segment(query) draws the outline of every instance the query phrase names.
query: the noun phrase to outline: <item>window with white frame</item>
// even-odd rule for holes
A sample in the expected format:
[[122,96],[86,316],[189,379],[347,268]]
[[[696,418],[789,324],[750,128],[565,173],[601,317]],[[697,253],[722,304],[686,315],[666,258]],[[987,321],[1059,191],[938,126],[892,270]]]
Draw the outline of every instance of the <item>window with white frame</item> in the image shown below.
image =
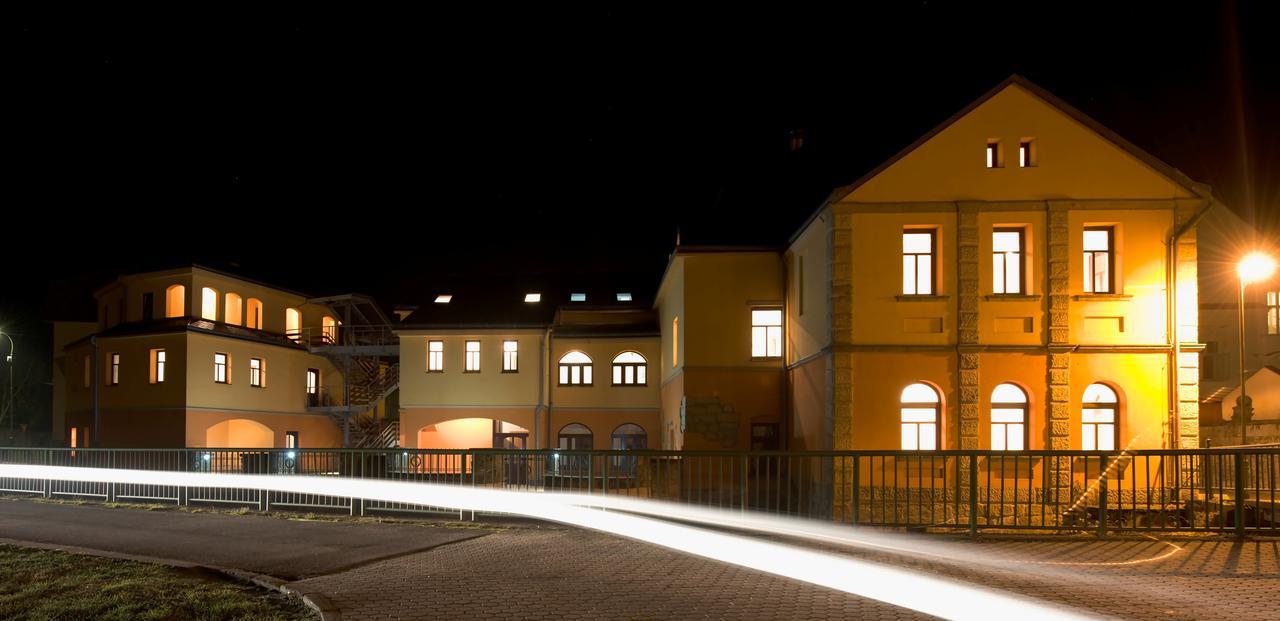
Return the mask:
[[151,349],[150,354],[151,369],[150,376],[150,380],[153,384],[165,382],[166,360],[166,351],[163,349]]
[[503,366],[502,371],[508,373],[518,372],[518,340],[503,340]]
[[589,386],[593,384],[592,361],[587,355],[579,351],[571,351],[561,357],[558,367],[558,384],[562,386]]
[[120,384],[120,369],[121,355],[118,353],[109,353],[109,364],[108,385],[114,386]]
[[1023,255],[1024,251],[1023,230],[1019,228],[998,228],[993,231],[992,237],[993,261],[993,294],[1023,294]]
[[1114,293],[1114,227],[1086,227],[1083,235],[1084,281],[1084,292],[1089,293]]
[[1002,383],[995,388],[991,396],[991,450],[1025,450],[1027,446],[1027,396],[1022,389],[1012,383]]
[[228,362],[229,356],[224,353],[214,353],[214,381],[217,383],[229,384],[228,371]]
[[1118,406],[1118,397],[1113,389],[1101,383],[1093,383],[1084,392],[1082,413],[1082,450],[1115,450],[1119,443]]
[[778,358],[782,356],[782,310],[778,308],[758,308],[751,310],[751,354],[753,358]]
[[1276,335],[1280,334],[1280,290],[1266,292],[1266,297],[1267,319],[1266,323],[1267,327],[1267,334],[1272,335]]
[[260,388],[264,386],[264,379],[265,370],[263,360],[259,358],[250,358],[249,363],[250,368],[249,379],[250,386]]
[[617,386],[643,386],[647,384],[647,360],[639,353],[632,351],[628,351],[618,354],[612,361],[612,385]]
[[906,387],[901,393],[900,402],[901,446],[902,450],[934,450],[938,447],[940,403],[940,399],[936,391],[929,385],[922,383],[915,383]]
[[934,286],[936,231],[917,229],[905,229],[902,235],[903,295],[932,295],[935,290]]
[[443,360],[444,344],[442,340],[429,340],[427,354],[427,372],[443,372],[444,368]]
[[480,372],[480,340],[467,340],[464,344],[464,372],[469,373],[476,373]]

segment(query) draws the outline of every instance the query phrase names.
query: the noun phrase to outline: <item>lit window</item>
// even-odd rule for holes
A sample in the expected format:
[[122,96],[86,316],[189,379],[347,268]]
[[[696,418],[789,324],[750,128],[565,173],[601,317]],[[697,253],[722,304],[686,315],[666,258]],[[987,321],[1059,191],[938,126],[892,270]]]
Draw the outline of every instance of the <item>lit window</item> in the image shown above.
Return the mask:
[[1083,399],[1082,420],[1082,450],[1114,450],[1119,443],[1118,408],[1118,400],[1115,391],[1103,384],[1095,383],[1086,388]]
[[1018,294],[1023,292],[1023,229],[994,229],[992,241],[993,253],[993,294]]
[[751,332],[752,345],[751,354],[753,358],[777,358],[782,356],[782,309],[752,309],[751,314],[752,325]]
[[314,404],[318,399],[320,383],[320,373],[318,369],[308,369],[306,375],[306,391],[310,401]]
[[262,302],[255,298],[249,298],[246,303],[246,319],[245,326],[252,329],[263,329],[262,321],[263,311]]
[[292,308],[286,308],[286,314],[285,333],[287,337],[298,343],[301,339],[301,314],[299,310]]
[[475,373],[480,371],[480,340],[467,340],[465,344],[464,372],[471,373]]
[[322,336],[325,343],[333,344],[337,342],[337,322],[333,317],[327,316],[322,317]]
[[185,287],[182,285],[172,285],[166,289],[166,309],[165,316],[168,318],[185,317]]
[[1113,227],[1089,227],[1084,230],[1083,248],[1084,254],[1084,291],[1088,293],[1112,293],[1114,282],[1112,273],[1114,256],[1112,250],[1114,235]]
[[934,262],[935,232],[931,230],[908,229],[902,234],[903,256],[903,295],[931,295],[934,291]]
[[622,292],[616,294],[616,301],[621,302],[629,302],[633,301],[632,294],[630,293]]
[[1025,168],[1034,166],[1034,158],[1033,141],[1029,140],[1024,140],[1019,143],[1019,166]]
[[440,294],[435,298],[434,302],[440,304],[447,304],[451,302],[453,296],[450,294]]
[[163,349],[151,349],[150,354],[151,369],[150,376],[150,381],[152,384],[165,382],[166,360],[166,351]]
[[587,299],[587,295],[584,293],[570,293],[570,302],[585,302]]
[[285,434],[285,448],[290,449],[294,449],[299,448],[299,432],[295,431],[287,431]]
[[671,344],[672,356],[672,364],[673,370],[678,364],[678,349],[679,341],[678,337],[679,319],[678,317],[673,317],[672,322],[672,340]]
[[263,387],[264,383],[264,375],[265,371],[263,361],[258,358],[251,358],[249,361],[250,365],[249,385],[253,387]]
[[437,340],[432,340],[428,342],[428,349],[427,372],[443,372],[443,341]]
[[1026,450],[1027,416],[1027,398],[1024,392],[1014,384],[1004,383],[997,386],[991,395],[991,450]]
[[107,379],[107,384],[113,386],[120,384],[120,365],[121,355],[118,353],[109,353],[109,373]]
[[593,384],[592,371],[592,360],[585,354],[578,351],[572,351],[564,355],[559,361],[559,386],[584,385],[589,386]]
[[225,296],[225,305],[224,316],[225,322],[229,324],[240,325],[242,322],[242,298],[238,294],[229,292]]
[[1266,292],[1267,322],[1267,334],[1272,335],[1280,334],[1280,290]]
[[901,434],[901,449],[906,450],[935,450],[938,444],[939,397],[935,390],[927,384],[916,383],[908,386],[902,391],[900,399]]
[[518,341],[514,340],[503,340],[503,372],[518,372]]
[[228,355],[223,353],[215,353],[214,358],[214,381],[217,383],[229,384],[228,375]]
[[218,292],[211,288],[205,286],[202,290],[202,295],[201,318],[210,321],[216,321],[218,316],[217,310],[218,304]]
[[525,303],[536,303],[540,302],[541,298],[541,293],[527,293],[524,298]]
[[986,147],[986,169],[998,168],[1002,166],[1000,148],[1000,144],[998,140],[989,140]]
[[614,386],[625,385],[643,386],[647,384],[647,362],[645,358],[636,352],[621,352],[614,358],[612,364],[612,382]]

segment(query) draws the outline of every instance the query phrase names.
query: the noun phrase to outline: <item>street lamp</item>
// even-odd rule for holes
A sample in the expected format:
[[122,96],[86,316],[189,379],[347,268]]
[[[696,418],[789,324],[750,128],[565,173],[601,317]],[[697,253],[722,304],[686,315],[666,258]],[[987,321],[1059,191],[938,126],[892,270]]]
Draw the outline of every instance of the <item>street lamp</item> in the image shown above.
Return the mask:
[[1245,380],[1245,318],[1244,309],[1245,289],[1247,284],[1269,279],[1276,269],[1276,261],[1271,257],[1258,252],[1254,252],[1245,256],[1237,265],[1237,272],[1239,279],[1238,314],[1239,336],[1239,361],[1240,394],[1236,414],[1239,418],[1241,431],[1241,445],[1247,444],[1247,432],[1246,421],[1251,415],[1251,402],[1246,393]]
[[15,344],[11,336],[0,329],[0,335],[8,339],[9,343],[9,351],[6,357],[6,361],[9,367],[8,400],[8,404],[7,408],[9,417],[9,441],[12,446],[14,438],[14,420],[15,416],[14,405],[14,390],[13,373]]

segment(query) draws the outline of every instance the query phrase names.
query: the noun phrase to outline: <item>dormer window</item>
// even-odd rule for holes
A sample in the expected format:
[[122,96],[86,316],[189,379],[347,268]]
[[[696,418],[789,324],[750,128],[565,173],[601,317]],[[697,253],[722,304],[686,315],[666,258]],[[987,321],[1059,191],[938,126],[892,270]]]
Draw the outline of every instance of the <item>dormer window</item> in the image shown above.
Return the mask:
[[451,302],[453,296],[450,294],[440,294],[435,298],[434,302],[438,304],[447,304]]
[[529,303],[539,303],[541,300],[541,293],[527,293],[524,298],[524,302]]
[[584,293],[570,293],[570,302],[585,302],[587,299],[587,295]]
[[621,302],[631,302],[633,299],[631,293],[625,292],[621,292],[616,294],[616,301]]

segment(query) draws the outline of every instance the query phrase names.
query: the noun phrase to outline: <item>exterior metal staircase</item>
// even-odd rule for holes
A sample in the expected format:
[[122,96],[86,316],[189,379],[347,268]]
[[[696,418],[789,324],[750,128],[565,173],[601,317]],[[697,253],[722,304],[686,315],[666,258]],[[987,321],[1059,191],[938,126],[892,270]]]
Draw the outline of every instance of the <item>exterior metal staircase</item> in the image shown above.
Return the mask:
[[356,294],[309,300],[313,303],[328,305],[341,322],[337,326],[301,329],[293,338],[305,345],[311,353],[326,357],[343,375],[343,384],[338,386],[321,386],[317,394],[309,396],[308,410],[329,415],[342,431],[346,448],[393,448],[399,446],[399,421],[387,417],[399,414],[384,410],[384,417],[378,417],[378,405],[387,401],[399,388],[399,342],[390,321],[369,298]]

